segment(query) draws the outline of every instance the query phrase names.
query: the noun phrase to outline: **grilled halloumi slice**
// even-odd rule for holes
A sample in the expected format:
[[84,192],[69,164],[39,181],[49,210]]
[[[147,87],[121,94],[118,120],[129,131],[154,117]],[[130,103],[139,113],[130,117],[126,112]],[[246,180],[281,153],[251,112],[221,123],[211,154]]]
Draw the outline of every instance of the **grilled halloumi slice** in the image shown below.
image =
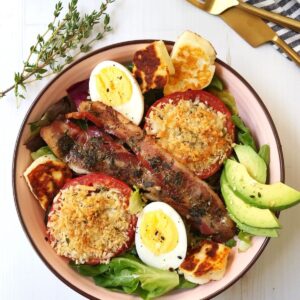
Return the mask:
[[185,279],[191,282],[199,284],[204,284],[212,280],[218,280],[222,279],[225,273],[228,259],[228,256],[230,252],[230,248],[222,244],[211,241],[203,240],[197,248],[193,249],[186,257],[184,261],[179,268],[180,272],[184,274]]
[[169,75],[174,74],[175,70],[172,62],[166,47],[163,41],[155,41],[149,45],[145,48],[140,50],[135,53],[133,60],[134,67],[133,68],[133,74],[137,80],[143,93],[151,89],[162,89],[167,83],[169,79]]
[[164,94],[168,95],[175,92],[184,91],[189,89],[196,90],[202,89],[209,85],[213,77],[215,70],[214,61],[215,63],[216,53],[212,45],[205,39],[195,33],[186,30],[178,39],[175,44],[172,51],[171,56],[172,61],[175,68],[175,74],[170,77],[167,84],[164,89]]
[[66,180],[72,177],[71,171],[67,165],[63,162],[59,160],[53,155],[44,155],[35,160],[26,170],[24,173],[24,176],[29,187],[31,191],[35,197],[39,202],[43,209],[46,210],[51,203],[58,192],[63,186],[65,184]]

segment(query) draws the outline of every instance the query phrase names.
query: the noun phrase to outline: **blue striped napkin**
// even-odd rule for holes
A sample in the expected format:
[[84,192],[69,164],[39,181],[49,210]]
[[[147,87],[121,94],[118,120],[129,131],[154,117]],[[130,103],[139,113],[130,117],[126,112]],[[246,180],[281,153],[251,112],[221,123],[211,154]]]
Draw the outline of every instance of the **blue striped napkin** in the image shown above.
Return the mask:
[[[248,0],[247,2],[259,8],[261,8],[292,18],[300,21],[300,0]],[[277,33],[279,37],[283,40],[300,55],[300,33],[297,33],[291,30],[278,25],[271,22],[266,23]],[[286,54],[280,49],[275,45],[274,45],[277,49],[286,56]]]

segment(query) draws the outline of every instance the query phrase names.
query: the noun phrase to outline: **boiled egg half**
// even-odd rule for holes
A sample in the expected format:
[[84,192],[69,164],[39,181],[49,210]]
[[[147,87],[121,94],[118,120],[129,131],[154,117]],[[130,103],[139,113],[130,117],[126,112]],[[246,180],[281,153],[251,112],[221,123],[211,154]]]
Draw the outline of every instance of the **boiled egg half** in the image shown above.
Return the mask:
[[135,240],[137,253],[141,260],[148,265],[161,269],[174,269],[178,268],[185,258],[187,249],[187,236],[185,226],[180,216],[172,207],[165,203],[161,202],[152,202],[145,207],[138,218]]
[[93,70],[90,76],[89,83],[90,96],[92,101],[100,101],[110,106],[137,125],[141,122],[144,111],[144,101],[142,93],[137,82],[128,69],[119,63],[112,61],[101,61]]

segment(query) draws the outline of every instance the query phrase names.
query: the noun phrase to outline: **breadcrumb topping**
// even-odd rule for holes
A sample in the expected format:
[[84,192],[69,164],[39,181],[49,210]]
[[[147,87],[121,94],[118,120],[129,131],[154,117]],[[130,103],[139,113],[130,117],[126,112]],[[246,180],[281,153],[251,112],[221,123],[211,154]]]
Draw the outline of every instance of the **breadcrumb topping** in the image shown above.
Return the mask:
[[49,215],[49,220],[47,226],[51,245],[59,255],[64,256],[69,258],[77,263],[85,263],[91,260],[98,260],[102,262],[107,262],[124,246],[129,239],[128,234],[129,227],[131,226],[131,216],[124,205],[125,201],[119,191],[115,189],[109,189],[99,186],[74,185],[62,190],[55,199],[53,209]]
[[158,142],[163,148],[169,152],[179,161],[185,164],[194,172],[199,174],[217,162],[221,163],[226,157],[227,153],[231,147],[233,142],[231,134],[228,133],[226,125],[226,116],[222,113],[215,110],[199,100],[194,101],[180,100],[176,106],[171,101],[167,104],[163,103],[153,108],[149,115],[147,122],[150,126],[147,129],[147,133],[156,136]]

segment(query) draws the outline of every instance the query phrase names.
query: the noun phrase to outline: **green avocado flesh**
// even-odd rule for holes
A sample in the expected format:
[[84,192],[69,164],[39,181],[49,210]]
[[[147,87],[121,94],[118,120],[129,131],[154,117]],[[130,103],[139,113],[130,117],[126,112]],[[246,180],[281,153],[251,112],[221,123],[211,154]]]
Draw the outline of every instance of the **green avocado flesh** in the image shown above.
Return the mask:
[[245,166],[240,163],[234,161],[228,158],[225,165],[225,173],[227,181],[233,191],[246,202],[257,207],[264,208],[268,208],[274,210],[282,210],[294,205],[300,202],[300,192],[280,182],[273,184],[268,185],[259,183],[249,175]]
[[251,234],[257,236],[274,237],[278,237],[278,233],[276,229],[268,228],[260,228],[252,227],[242,223],[231,214],[229,210],[229,215],[232,220],[236,223],[238,228],[243,231]]
[[265,183],[266,181],[267,171],[267,167],[265,161],[256,153],[252,147],[245,145],[237,145],[233,148],[237,156],[240,163],[245,166],[249,174],[252,177],[256,180],[261,183]]
[[226,206],[230,213],[232,215],[238,220],[242,223],[252,227],[265,228],[279,228],[280,225],[275,215],[268,209],[263,209],[252,206],[245,202],[232,191],[229,185],[226,180],[225,174],[223,171],[221,178],[221,191],[226,204]]

